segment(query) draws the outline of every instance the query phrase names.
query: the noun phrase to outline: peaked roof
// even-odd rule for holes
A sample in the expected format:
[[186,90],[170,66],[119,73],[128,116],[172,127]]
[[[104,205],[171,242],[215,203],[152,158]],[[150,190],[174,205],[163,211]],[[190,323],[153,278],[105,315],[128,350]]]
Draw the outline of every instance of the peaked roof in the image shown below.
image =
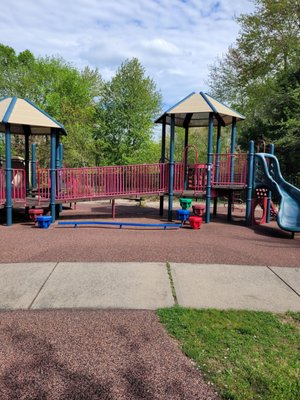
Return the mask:
[[171,121],[171,114],[175,114],[175,125],[181,127],[189,126],[190,127],[201,127],[208,126],[209,118],[209,113],[214,113],[215,116],[214,121],[214,125],[218,125],[218,120],[224,125],[230,125],[232,122],[232,118],[235,117],[237,121],[246,119],[245,117],[207,94],[202,92],[198,93],[193,92],[169,109],[154,122],[159,123],[163,123],[164,117],[166,118],[166,124],[170,125]]
[[28,99],[23,99],[15,97],[5,97],[0,99],[0,131],[5,132],[5,124],[9,123],[11,133],[16,134],[24,134],[29,132],[34,135],[47,135],[51,133],[51,129],[55,128],[59,134],[67,134],[62,124],[58,122],[44,111],[38,107]]

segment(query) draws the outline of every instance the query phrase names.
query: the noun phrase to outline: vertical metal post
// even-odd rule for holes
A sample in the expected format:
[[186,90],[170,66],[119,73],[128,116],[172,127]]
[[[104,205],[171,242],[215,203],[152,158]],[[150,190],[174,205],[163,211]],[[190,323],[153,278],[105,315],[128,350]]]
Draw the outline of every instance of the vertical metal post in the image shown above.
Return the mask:
[[221,143],[221,124],[222,123],[218,122],[217,132],[216,151],[216,156],[215,175],[215,181],[218,182],[219,178],[220,165],[220,161]]
[[249,143],[248,164],[248,170],[247,185],[247,189],[246,210],[246,223],[249,227],[251,223],[251,209],[252,193],[253,185],[254,159],[255,155],[254,150],[254,141],[251,140]]
[[230,174],[230,182],[233,183],[234,181],[234,166],[235,162],[234,157],[236,141],[236,117],[233,117],[232,119],[232,123],[231,142],[231,155]]
[[60,137],[59,139],[59,134],[56,134],[56,169],[60,168],[60,154],[59,143],[60,145],[59,141]]
[[[266,222],[269,223],[270,221],[270,217],[271,201],[272,194],[270,190],[268,190],[267,205]],[[269,150],[268,152],[273,155],[274,155],[274,144],[270,144],[269,146]]]
[[37,184],[36,186],[36,144],[34,143],[32,143],[31,148],[31,182],[32,188],[36,188]]
[[[216,153],[216,156],[215,161],[216,159],[215,170],[215,182],[218,183],[219,179],[220,164],[220,160],[221,142],[221,123],[219,120],[217,130]],[[217,213],[217,206],[218,198],[217,195],[214,199],[213,215],[216,215]]]
[[7,226],[11,226],[12,224],[12,177],[11,156],[11,137],[10,126],[7,122],[5,125],[5,159],[6,168],[5,166],[6,174],[6,220]]
[[[162,134],[161,153],[161,163],[165,163],[165,158],[166,140],[166,116],[163,117],[162,130]],[[164,208],[164,195],[160,196],[160,204],[159,215],[162,216],[163,216]],[[163,171],[165,172],[164,168]],[[162,177],[161,178],[162,180]]]
[[56,183],[56,133],[54,129],[51,129],[51,145],[50,143],[51,148],[50,157],[51,155],[50,164],[50,178],[51,184],[50,201],[50,205],[52,220],[52,222],[55,222],[55,211]]
[[172,221],[173,205],[173,196],[174,176],[174,146],[175,126],[175,114],[171,114],[170,136],[170,153],[169,174],[169,193],[168,214],[168,221]]
[[213,113],[209,113],[209,121],[208,138],[208,142],[207,163],[207,176],[206,197],[206,211],[205,222],[208,223],[210,222],[210,211],[211,189],[211,177],[212,161],[213,139]]
[[111,206],[112,204],[112,219],[115,219],[116,214],[115,199],[112,199]]
[[[59,143],[58,152],[59,150],[59,167],[62,168],[63,166],[63,144],[61,143]],[[59,205],[59,212],[62,212],[63,210],[63,206],[61,202]]]
[[59,143],[59,152],[60,168],[64,167],[63,166],[63,144],[61,143]]
[[29,141],[30,131],[27,130],[29,129],[25,129],[25,174],[26,192],[26,196],[30,195],[29,194],[29,183],[30,185],[29,178],[29,165],[30,161],[29,150]]
[[[56,135],[56,145],[55,143],[56,149],[56,163],[55,167],[56,173],[55,171],[56,177],[56,181],[58,178],[57,171],[60,167],[61,162],[60,161],[60,150],[59,146],[60,144],[59,142],[60,138],[58,132]],[[56,210],[56,216],[58,219],[59,215],[59,214],[62,210],[62,204],[56,204],[55,208]],[[57,186],[58,188],[58,183]]]
[[188,138],[189,132],[189,128],[188,124],[185,128],[185,132],[184,149],[185,158],[184,161],[184,190],[187,190],[188,171],[188,143],[189,145]]

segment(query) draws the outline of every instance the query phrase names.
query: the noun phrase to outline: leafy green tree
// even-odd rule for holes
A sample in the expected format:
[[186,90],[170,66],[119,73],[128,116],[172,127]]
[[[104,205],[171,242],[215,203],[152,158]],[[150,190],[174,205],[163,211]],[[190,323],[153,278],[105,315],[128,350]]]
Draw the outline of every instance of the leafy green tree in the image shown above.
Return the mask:
[[226,55],[211,66],[209,82],[212,91],[215,96],[228,103],[246,116],[246,120],[241,131],[240,143],[245,149],[249,139],[263,139],[269,142],[275,142],[277,155],[279,153],[286,173],[290,173],[300,171],[300,161],[297,155],[290,156],[292,151],[294,155],[299,153],[299,137],[297,133],[299,128],[299,108],[300,104],[299,91],[300,31],[300,0],[253,0],[256,6],[255,11],[250,14],[242,15],[237,19],[241,28],[240,33],[235,44],[230,47]]
[[[101,77],[97,70],[86,68],[81,72],[58,57],[35,58],[30,51],[26,50],[17,55],[13,49],[0,44],[0,95],[27,97],[64,125],[68,134],[63,140],[65,147],[65,160],[68,166],[89,165],[94,164],[95,160],[93,141],[93,134],[96,122],[96,103],[95,99],[101,89],[102,81]],[[39,143],[38,154],[41,166],[49,162],[49,140],[37,136],[35,140]],[[14,137],[16,151],[23,149],[22,139]]]
[[97,116],[98,127],[96,138],[99,158],[98,163],[102,165],[119,164],[130,164],[142,161],[145,162],[158,161],[160,156],[158,148],[153,142],[152,138],[153,134],[153,120],[161,108],[161,95],[157,90],[154,81],[149,77],[145,75],[145,70],[137,59],[133,59],[124,61],[112,79],[104,84],[101,91],[98,106],[98,118]]

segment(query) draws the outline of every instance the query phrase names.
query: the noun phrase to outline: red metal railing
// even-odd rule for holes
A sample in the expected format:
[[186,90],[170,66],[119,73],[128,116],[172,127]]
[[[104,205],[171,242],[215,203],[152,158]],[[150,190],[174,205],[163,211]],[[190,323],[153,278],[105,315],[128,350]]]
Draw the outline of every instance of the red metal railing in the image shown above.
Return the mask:
[[[237,154],[213,154],[213,164],[214,168],[212,172],[212,186],[224,186],[233,185],[238,186],[245,187],[247,182],[247,153],[239,153]],[[233,158],[234,160],[234,167],[233,180],[231,180],[231,163]]]
[[[184,188],[184,163],[176,162],[174,165],[174,189],[173,187],[174,192],[183,192]],[[166,192],[168,191],[169,185],[169,172],[167,175],[168,180],[167,181]],[[169,171],[169,164],[168,166],[168,173]]]
[[[26,175],[24,169],[12,169],[12,178],[11,185],[12,201],[15,202],[22,203],[26,206]],[[2,169],[0,172],[0,205],[6,204],[6,172]]]
[[26,173],[24,169],[12,169],[12,201],[22,203],[26,204]]
[[[114,166],[102,167],[70,168],[64,168],[57,170],[56,179],[56,200],[69,201],[79,199],[90,199],[102,197],[126,195],[157,194],[165,192],[167,183],[166,178],[166,174],[167,164],[142,164],[140,165]],[[48,200],[50,197],[50,169],[38,170],[38,195],[40,200]]]
[[[168,192],[169,180],[169,164],[158,163],[160,164],[149,164],[118,166],[91,167],[79,168],[62,168],[57,170],[56,175],[56,199],[62,201],[70,201],[78,199],[91,199],[105,197],[151,194],[158,194]],[[234,155],[228,154],[215,155],[213,156],[212,175],[212,186],[233,185],[246,186],[247,161],[247,154],[238,154]],[[188,166],[187,189],[192,190],[196,193],[205,191],[207,183],[207,164],[197,164]],[[50,200],[50,169],[39,169],[37,173],[38,195],[40,200]],[[174,163],[174,192],[181,193],[184,191],[184,180],[185,174],[184,163]],[[235,161],[233,181],[230,178],[230,171],[232,156]]]

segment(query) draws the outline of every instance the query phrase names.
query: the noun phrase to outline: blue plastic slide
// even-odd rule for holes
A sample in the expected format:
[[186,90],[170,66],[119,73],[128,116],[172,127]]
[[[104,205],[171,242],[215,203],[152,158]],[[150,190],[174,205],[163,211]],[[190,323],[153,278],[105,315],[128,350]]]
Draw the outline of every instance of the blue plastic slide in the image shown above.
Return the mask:
[[294,186],[285,181],[281,174],[279,163],[277,158],[273,155],[266,153],[255,153],[255,182],[254,184],[255,188],[262,187],[266,187],[279,197],[280,201],[277,219],[278,226],[285,231],[296,232],[300,232],[300,190]]

